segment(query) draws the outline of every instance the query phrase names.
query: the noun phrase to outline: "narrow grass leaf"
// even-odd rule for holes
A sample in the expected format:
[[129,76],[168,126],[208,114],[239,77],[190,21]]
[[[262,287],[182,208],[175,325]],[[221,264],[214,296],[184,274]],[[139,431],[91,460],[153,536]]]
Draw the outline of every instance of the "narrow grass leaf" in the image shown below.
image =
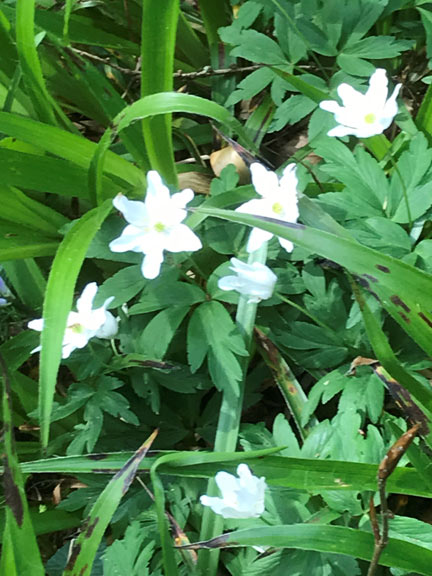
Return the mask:
[[[154,0],[143,0],[142,5],[141,67],[141,98],[157,93],[173,91],[173,77],[174,57],[177,23],[179,12],[179,0],[166,0],[162,2],[154,2]],[[142,124],[145,143],[147,152],[152,168],[158,171],[166,182],[173,185],[177,185],[177,176],[175,167],[172,137],[172,121],[170,112],[153,118],[144,118]]]
[[[372,533],[339,526],[304,524],[296,524],[287,526],[270,526],[241,530],[223,535],[211,541],[204,543],[206,547],[214,548],[230,546],[269,546],[279,548],[289,548],[305,550],[311,550],[328,553],[349,555],[363,560],[370,561],[373,555],[374,547],[374,537]],[[390,538],[380,557],[379,564],[385,566],[399,568],[426,576],[430,576],[430,568],[432,561],[432,549],[394,538]]]
[[82,531],[74,543],[68,563],[64,572],[64,576],[90,576],[97,551],[106,530],[122,498],[127,492],[135,477],[139,466],[157,435],[155,430],[150,436],[111,480],[96,501],[85,523]]
[[[29,143],[58,157],[63,158],[88,170],[93,156],[96,150],[97,144],[83,137],[49,125],[15,114],[0,112],[0,132]],[[142,186],[145,180],[141,170],[109,150],[105,164],[105,171],[118,182],[135,186]]]
[[[248,215],[230,211],[205,208],[199,208],[197,212],[260,228],[287,239],[346,268],[360,278],[362,285],[380,301],[382,305],[400,325],[428,354],[432,356],[432,318],[429,313],[432,308],[432,276],[406,263],[367,247],[343,235],[339,236],[299,224],[284,223],[277,220]],[[427,392],[432,397],[432,392]]]
[[50,419],[57,376],[61,358],[63,334],[65,330],[68,314],[72,307],[74,287],[89,245],[105,219],[111,210],[112,205],[110,201],[106,201],[103,205],[88,212],[70,228],[59,247],[53,262],[47,285],[43,311],[44,325],[41,337],[40,375],[39,406],[39,414],[41,430],[41,438],[43,447],[47,447],[49,436]]
[[257,152],[257,147],[247,134],[240,122],[236,119],[222,106],[204,98],[192,95],[173,92],[167,92],[165,93],[153,94],[137,101],[127,107],[115,118],[114,123],[120,131],[138,120],[161,114],[178,112],[201,115],[211,118],[237,133],[242,144],[247,147],[253,152]]
[[16,454],[13,436],[11,385],[8,368],[1,353],[0,355],[0,365],[3,384],[2,404],[3,408],[3,439],[4,461],[3,481],[6,510],[6,521],[4,537],[5,544],[3,548],[6,558],[2,559],[0,566],[3,576],[31,574],[35,576],[44,576],[45,573],[30,517],[23,479]]

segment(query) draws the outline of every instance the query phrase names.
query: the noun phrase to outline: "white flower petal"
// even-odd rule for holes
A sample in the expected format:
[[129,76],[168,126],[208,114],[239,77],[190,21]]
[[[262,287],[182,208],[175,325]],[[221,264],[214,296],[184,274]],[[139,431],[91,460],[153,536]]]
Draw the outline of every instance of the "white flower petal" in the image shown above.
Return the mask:
[[328,131],[327,135],[331,137],[343,137],[349,135],[356,135],[357,137],[357,133],[353,134],[353,129],[354,128],[341,125],[339,125],[334,128],[329,131]]
[[238,486],[238,479],[233,475],[224,471],[216,473],[215,480],[219,490],[223,493],[225,498],[227,494],[233,493],[237,490]]
[[111,251],[116,252],[124,252],[134,250],[140,246],[140,240],[142,236],[142,231],[134,225],[127,225],[123,231],[120,237],[117,238],[110,242],[109,247]]
[[35,319],[27,323],[27,325],[30,329],[38,331],[42,331],[43,330],[44,320],[42,319]]
[[202,248],[202,243],[198,236],[187,226],[183,224],[179,224],[166,235],[164,242],[165,249],[173,253],[184,252],[191,252],[196,251]]
[[318,104],[321,109],[335,114],[336,113],[340,111],[341,107],[336,101],[330,100],[324,100],[326,101],[322,101]]
[[388,94],[388,81],[385,69],[376,69],[370,78],[369,83],[369,87],[367,91],[365,96],[368,101],[372,103],[372,105],[378,109],[384,107]]
[[337,91],[340,98],[345,108],[354,108],[363,106],[364,96],[361,92],[358,91],[348,84],[343,83],[338,86]]
[[153,252],[145,255],[141,268],[143,276],[148,279],[152,279],[156,278],[159,274],[161,265],[163,261],[163,252]]
[[79,314],[90,315],[92,311],[93,303],[95,297],[98,289],[96,282],[93,282],[86,285],[80,297],[77,301],[77,309]]
[[225,277],[221,277],[218,281],[218,288],[224,291],[228,291],[237,290],[239,287],[239,280],[237,276],[223,276]]
[[171,201],[176,208],[184,209],[189,202],[193,200],[194,196],[194,192],[189,188],[181,191],[181,192],[173,194],[171,198]]
[[116,318],[109,312],[105,312],[105,321],[103,325],[98,329],[95,335],[96,337],[104,339],[112,339],[117,334],[118,330],[118,322]]
[[147,190],[145,200],[146,209],[150,212],[159,211],[170,204],[170,195],[168,187],[163,183],[161,177],[157,171],[152,170],[147,173]]
[[280,237],[278,237],[279,242],[282,247],[289,253],[293,251],[294,246],[292,242],[286,239],[284,239]]
[[127,197],[122,194],[118,194],[113,200],[113,204],[116,209],[120,211],[128,222],[137,226],[142,225],[146,220],[148,216],[147,210],[144,202],[138,201],[132,201],[127,199]]
[[251,164],[250,169],[252,178],[252,182],[257,193],[261,195],[262,197],[266,197],[271,191],[279,189],[279,184],[277,175],[273,172],[265,168],[262,164],[256,162]]
[[266,242],[272,238],[273,234],[269,232],[262,230],[258,228],[253,228],[250,234],[247,245],[247,252],[250,253],[254,252],[260,248],[264,242]]

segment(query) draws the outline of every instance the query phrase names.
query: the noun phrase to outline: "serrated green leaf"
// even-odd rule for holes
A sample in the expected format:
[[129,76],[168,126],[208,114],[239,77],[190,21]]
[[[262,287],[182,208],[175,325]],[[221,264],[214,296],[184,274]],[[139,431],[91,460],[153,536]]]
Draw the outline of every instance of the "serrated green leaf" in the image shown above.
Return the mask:
[[222,390],[226,387],[231,388],[234,392],[238,391],[238,387],[243,375],[237,356],[248,356],[243,340],[230,316],[221,303],[213,301],[201,304],[194,312],[189,323],[187,343],[188,357],[192,372],[196,372],[208,354],[209,370],[216,386]]

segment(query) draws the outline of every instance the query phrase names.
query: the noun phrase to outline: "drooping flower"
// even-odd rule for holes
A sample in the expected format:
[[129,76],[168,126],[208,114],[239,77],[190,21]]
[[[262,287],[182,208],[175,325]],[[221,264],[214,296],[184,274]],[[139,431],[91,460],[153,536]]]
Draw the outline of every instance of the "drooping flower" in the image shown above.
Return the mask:
[[113,203],[116,208],[122,212],[128,224],[123,231],[120,237],[112,241],[109,246],[113,252],[124,252],[128,251],[141,252],[145,255],[142,265],[143,276],[148,279],[155,279],[159,274],[164,257],[164,251],[174,252],[193,251],[199,250],[202,246],[200,239],[189,227],[182,223],[187,215],[185,208],[195,195],[191,189],[186,189],[171,196],[168,188],[164,185],[158,172],[150,171],[147,175],[148,188],[144,202],[136,201],[131,201],[121,194],[114,198]]
[[257,303],[263,300],[271,298],[278,277],[273,273],[271,269],[262,263],[256,262],[249,264],[243,262],[235,258],[231,258],[231,265],[230,269],[236,274],[222,277],[218,280],[218,286],[221,290],[228,291],[234,290],[249,297],[248,303]]
[[[71,311],[68,316],[66,329],[63,337],[62,348],[62,358],[68,358],[73,351],[78,348],[84,348],[90,339],[94,337],[109,339],[113,338],[117,334],[118,328],[117,321],[111,313],[107,311],[107,307],[115,297],[108,298],[101,307],[93,310],[93,302],[98,289],[98,285],[94,282],[87,285],[84,289],[81,296],[77,301],[77,312]],[[44,323],[44,319],[37,319],[29,322],[28,327],[34,330],[42,331]],[[42,350],[40,345],[31,352],[36,352]]]
[[377,69],[370,78],[368,91],[364,95],[345,82],[338,86],[337,91],[343,106],[332,100],[325,100],[320,103],[320,108],[329,112],[333,113],[338,126],[329,131],[327,135],[340,137],[348,135],[352,135],[362,138],[367,138],[381,133],[389,127],[398,110],[397,99],[402,84],[397,85],[388,99],[388,81],[385,69]]
[[[294,163],[286,166],[280,179],[276,174],[258,163],[253,163],[250,168],[252,177],[252,182],[256,191],[263,198],[250,200],[235,210],[239,212],[278,219],[286,222],[295,223],[299,215],[297,203],[297,186],[296,167]],[[259,249],[263,243],[271,239],[274,234],[254,227],[248,239],[247,250],[250,253]],[[288,240],[278,237],[280,245],[289,253],[293,250],[293,244]]]
[[216,514],[220,514],[225,518],[234,518],[239,519],[252,518],[256,518],[262,515],[265,507],[264,502],[265,491],[267,486],[264,477],[259,478],[253,475],[246,464],[240,464],[237,469],[238,478],[233,475],[223,471],[217,473],[215,479],[217,485],[223,497],[212,497],[205,495],[201,496],[200,501],[202,505],[210,507]]

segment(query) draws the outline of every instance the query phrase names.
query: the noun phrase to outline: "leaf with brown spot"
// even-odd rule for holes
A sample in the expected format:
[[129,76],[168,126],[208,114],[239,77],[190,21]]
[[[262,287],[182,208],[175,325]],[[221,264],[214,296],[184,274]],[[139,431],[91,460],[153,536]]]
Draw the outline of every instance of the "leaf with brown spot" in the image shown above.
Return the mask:
[[137,472],[139,466],[148,451],[158,432],[156,429],[137,451],[115,475],[97,499],[87,519],[84,523],[82,531],[74,543],[69,561],[63,576],[89,576],[98,549],[105,532],[123,496],[129,488]]

